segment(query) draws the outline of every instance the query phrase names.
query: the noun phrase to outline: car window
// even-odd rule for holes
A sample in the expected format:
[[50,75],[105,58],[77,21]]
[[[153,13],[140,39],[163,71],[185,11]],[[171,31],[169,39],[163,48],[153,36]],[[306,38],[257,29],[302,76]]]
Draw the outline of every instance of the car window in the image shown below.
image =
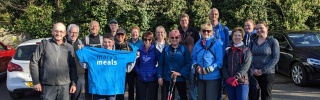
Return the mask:
[[302,33],[304,34],[300,33],[301,34],[297,33],[293,33],[295,34],[288,34],[289,37],[292,42],[297,46],[320,46],[320,42],[319,35],[315,33]]
[[30,60],[33,53],[37,47],[39,45],[26,45],[24,46],[19,46],[16,50],[16,54],[15,52],[14,59],[17,60]]
[[281,47],[286,47],[288,43],[284,35],[280,34],[275,34],[274,37],[275,38],[278,40],[280,48]]

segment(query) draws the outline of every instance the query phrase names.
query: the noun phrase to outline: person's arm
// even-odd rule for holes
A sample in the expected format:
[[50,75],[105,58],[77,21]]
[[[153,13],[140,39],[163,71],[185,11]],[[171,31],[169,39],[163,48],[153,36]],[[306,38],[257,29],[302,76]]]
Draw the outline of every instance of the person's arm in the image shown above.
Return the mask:
[[184,59],[184,64],[179,72],[184,79],[189,79],[190,76],[189,76],[191,68],[191,62],[190,53],[188,49],[186,47],[182,46],[181,47],[181,48],[185,48],[185,49],[184,53],[181,54],[184,54],[184,58],[180,58],[183,59]]
[[[34,86],[35,85],[40,84],[39,75],[39,70],[41,66],[42,68],[42,65],[40,66],[39,67],[40,59],[42,59],[42,56],[44,55],[42,55],[44,51],[45,43],[43,42],[48,42],[43,40],[42,40],[40,44],[38,46],[33,54],[33,56],[30,61],[30,71],[31,77],[33,81]],[[46,44],[47,46],[47,43]]]
[[225,50],[229,45],[229,30],[227,26],[223,26],[225,27],[224,33],[225,33],[224,47],[223,49]]
[[222,70],[223,75],[224,79],[228,79],[230,76],[229,72],[228,71],[228,61],[229,63],[228,59],[228,55],[227,57],[228,52],[226,52],[224,58],[224,60]]
[[215,44],[214,43],[214,47],[215,51],[214,49],[214,55],[217,57],[213,58],[215,57],[211,58],[214,60],[212,61],[216,61],[210,66],[213,66],[214,69],[218,69],[216,68],[221,69],[222,67],[223,59],[224,55],[223,54],[225,53],[225,49],[223,49],[222,45],[221,47],[222,43],[222,42],[218,40],[217,40]]
[[[136,59],[135,63],[136,62],[134,67],[134,71],[138,74],[141,74],[139,73],[140,71],[139,67],[140,65],[140,57],[142,56],[140,56]],[[128,71],[127,70],[127,72],[128,72]]]
[[72,86],[76,86],[77,71],[76,66],[75,59],[75,55],[74,50],[71,46],[70,49],[69,53],[70,52],[68,55],[68,58],[69,62],[68,60],[69,64],[68,62],[69,66],[69,71],[71,83]]
[[265,67],[261,69],[262,73],[262,74],[267,73],[271,71],[271,69],[273,69],[279,60],[280,56],[280,50],[278,41],[275,39],[273,38],[269,40],[269,41],[273,42],[271,46],[273,47],[270,47],[271,49],[272,54],[269,56],[273,56],[270,58],[272,58],[266,66],[267,67]]
[[165,63],[165,58],[164,58],[166,53],[164,52],[167,52],[163,49],[162,53],[161,53],[158,61],[157,74],[158,79],[159,78],[163,78],[163,76],[164,72],[163,74]]

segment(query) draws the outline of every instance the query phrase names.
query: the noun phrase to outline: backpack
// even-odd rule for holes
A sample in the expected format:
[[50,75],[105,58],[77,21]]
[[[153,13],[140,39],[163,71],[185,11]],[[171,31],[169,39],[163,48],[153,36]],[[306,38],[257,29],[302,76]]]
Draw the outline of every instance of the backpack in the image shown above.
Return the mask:
[[197,55],[200,51],[205,50],[209,50],[209,51],[213,56],[215,60],[216,58],[213,52],[210,48],[214,45],[215,41],[211,41],[211,42],[208,48],[204,47],[206,46],[204,45],[201,43],[200,43],[202,48],[198,51],[196,53]]
[[[85,39],[85,45],[90,45],[89,42],[89,36],[86,36]],[[100,45],[102,48],[103,44],[103,37],[99,35]],[[95,46],[97,45],[92,45]],[[81,43],[82,45],[82,42]]]

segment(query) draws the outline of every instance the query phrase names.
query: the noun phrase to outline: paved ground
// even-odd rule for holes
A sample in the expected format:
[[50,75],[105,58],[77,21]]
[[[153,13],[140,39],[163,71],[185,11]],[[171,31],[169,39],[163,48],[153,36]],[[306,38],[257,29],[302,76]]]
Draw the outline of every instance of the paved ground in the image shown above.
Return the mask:
[[[306,87],[299,87],[294,85],[290,79],[290,78],[287,77],[279,74],[276,74],[276,78],[273,89],[273,100],[320,100],[320,85],[313,85]],[[8,91],[7,93],[6,84],[5,82],[2,78],[0,81],[0,100],[12,100],[10,97]],[[21,100],[38,100],[39,95],[32,93],[28,93],[24,99]],[[125,94],[126,98],[127,98],[127,93]]]

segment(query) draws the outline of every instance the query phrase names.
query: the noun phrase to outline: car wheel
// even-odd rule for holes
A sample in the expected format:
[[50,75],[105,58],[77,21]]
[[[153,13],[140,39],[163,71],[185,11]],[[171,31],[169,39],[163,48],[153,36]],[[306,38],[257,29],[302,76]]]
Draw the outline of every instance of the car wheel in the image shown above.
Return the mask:
[[293,81],[295,84],[295,85],[299,86],[303,86],[307,85],[307,82],[308,76],[303,66],[300,62],[295,63],[292,67],[291,72],[291,77]]
[[24,94],[23,92],[21,93],[19,93],[9,92],[11,98],[15,100],[23,98]]

